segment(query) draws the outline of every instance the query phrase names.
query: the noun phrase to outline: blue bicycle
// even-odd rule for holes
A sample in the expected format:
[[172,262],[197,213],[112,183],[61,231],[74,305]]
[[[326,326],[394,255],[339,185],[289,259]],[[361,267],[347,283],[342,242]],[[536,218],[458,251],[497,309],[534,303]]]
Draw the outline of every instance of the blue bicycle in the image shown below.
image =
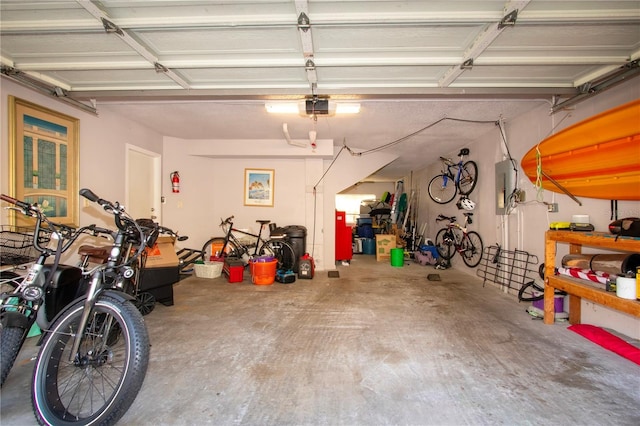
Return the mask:
[[428,194],[433,201],[439,204],[445,204],[451,202],[459,192],[463,196],[469,195],[474,189],[477,183],[478,171],[477,164],[473,161],[463,161],[465,156],[469,155],[469,148],[462,148],[459,153],[459,160],[456,164],[451,159],[440,157],[444,167],[441,173],[432,178],[428,186]]

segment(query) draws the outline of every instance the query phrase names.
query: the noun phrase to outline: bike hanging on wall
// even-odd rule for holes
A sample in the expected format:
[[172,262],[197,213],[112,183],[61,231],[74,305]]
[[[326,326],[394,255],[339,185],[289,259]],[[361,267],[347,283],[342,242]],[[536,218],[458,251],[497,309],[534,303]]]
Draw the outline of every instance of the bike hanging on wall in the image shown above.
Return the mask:
[[480,236],[476,231],[467,231],[467,225],[472,223],[471,217],[473,213],[464,213],[465,219],[463,226],[457,223],[455,216],[448,217],[441,214],[435,220],[440,221],[446,220],[450,222],[436,234],[435,245],[440,256],[447,262],[458,252],[467,266],[472,268],[477,266],[481,261],[484,248],[482,240]]
[[445,204],[450,202],[455,198],[458,193],[464,196],[469,195],[476,187],[478,176],[478,168],[476,163],[471,160],[465,162],[464,157],[469,155],[469,148],[462,148],[458,154],[459,160],[455,162],[448,158],[439,157],[443,164],[443,171],[431,179],[428,186],[428,193],[430,198],[435,202],[439,204]]

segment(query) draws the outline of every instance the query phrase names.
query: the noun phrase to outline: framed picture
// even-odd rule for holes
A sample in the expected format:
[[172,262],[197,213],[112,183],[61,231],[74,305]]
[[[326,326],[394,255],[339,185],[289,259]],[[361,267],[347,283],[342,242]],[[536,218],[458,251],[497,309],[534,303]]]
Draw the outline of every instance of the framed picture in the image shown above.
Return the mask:
[[251,206],[262,206],[273,207],[274,203],[274,169],[245,169],[244,190],[244,205]]
[[[18,98],[9,95],[9,163],[10,167],[9,186],[12,196],[19,200],[39,204],[43,209],[46,215],[54,221],[72,226],[78,226],[79,208],[78,198],[79,184],[79,120]],[[32,225],[32,220],[14,212],[12,220],[16,225],[27,226]]]

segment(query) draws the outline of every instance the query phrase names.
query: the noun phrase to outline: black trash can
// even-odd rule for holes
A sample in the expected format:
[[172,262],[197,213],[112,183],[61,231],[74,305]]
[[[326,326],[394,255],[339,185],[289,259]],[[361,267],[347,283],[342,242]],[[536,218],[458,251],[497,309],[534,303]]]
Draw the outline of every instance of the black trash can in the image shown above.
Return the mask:
[[306,227],[298,225],[292,225],[284,227],[284,233],[288,241],[291,245],[293,247],[296,258],[294,265],[294,272],[297,273],[298,272],[299,260],[306,252],[306,238],[307,232]]

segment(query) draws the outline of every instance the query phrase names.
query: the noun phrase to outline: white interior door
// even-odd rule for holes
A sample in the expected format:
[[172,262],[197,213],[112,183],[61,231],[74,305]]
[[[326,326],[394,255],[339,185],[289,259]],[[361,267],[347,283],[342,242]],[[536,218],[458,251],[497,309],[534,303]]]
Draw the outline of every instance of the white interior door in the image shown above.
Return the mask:
[[126,194],[125,193],[127,210],[133,218],[151,218],[156,222],[161,223],[161,155],[132,145],[127,145]]

